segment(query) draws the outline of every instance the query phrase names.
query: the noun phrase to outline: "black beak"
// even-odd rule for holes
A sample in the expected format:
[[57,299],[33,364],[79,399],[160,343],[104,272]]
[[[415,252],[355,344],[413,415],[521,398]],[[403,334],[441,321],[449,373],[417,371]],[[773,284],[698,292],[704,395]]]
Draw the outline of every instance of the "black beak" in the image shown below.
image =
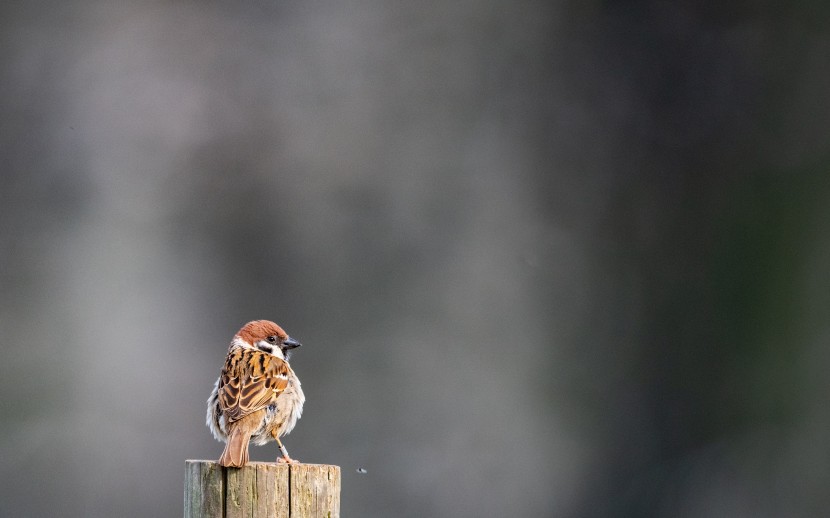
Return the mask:
[[290,350],[288,349],[293,349],[301,346],[302,344],[292,338],[288,337],[283,342],[283,349]]

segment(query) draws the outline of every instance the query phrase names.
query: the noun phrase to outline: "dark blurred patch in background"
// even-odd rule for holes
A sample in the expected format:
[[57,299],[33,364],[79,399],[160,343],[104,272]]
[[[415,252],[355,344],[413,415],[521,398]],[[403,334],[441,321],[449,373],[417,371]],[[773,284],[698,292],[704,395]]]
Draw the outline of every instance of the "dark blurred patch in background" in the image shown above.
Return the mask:
[[[830,8],[819,2],[522,2],[109,2],[7,2],[0,10],[0,309],[2,416],[0,423],[0,514],[7,516],[180,516],[185,458],[217,458],[221,450],[204,425],[205,402],[232,334],[250,318],[273,318],[305,344],[292,361],[307,390],[306,414],[286,443],[294,457],[343,466],[343,516],[792,517],[823,515],[830,506],[829,404],[830,216]],[[253,448],[253,459],[272,460],[277,448]]]

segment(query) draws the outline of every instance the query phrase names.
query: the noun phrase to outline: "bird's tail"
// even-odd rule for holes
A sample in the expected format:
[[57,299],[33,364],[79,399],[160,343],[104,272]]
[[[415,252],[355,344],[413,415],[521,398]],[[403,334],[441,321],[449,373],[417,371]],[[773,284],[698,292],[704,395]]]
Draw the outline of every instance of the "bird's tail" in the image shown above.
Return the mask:
[[233,427],[227,441],[226,446],[221,456],[218,461],[219,464],[226,467],[241,467],[247,464],[249,460],[248,445],[249,447],[250,434],[238,427]]

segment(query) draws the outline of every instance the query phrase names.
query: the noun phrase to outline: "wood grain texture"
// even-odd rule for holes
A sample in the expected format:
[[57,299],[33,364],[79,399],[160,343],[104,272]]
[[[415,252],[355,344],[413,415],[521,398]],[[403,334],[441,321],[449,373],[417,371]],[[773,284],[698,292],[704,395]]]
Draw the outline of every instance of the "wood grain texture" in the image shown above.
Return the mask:
[[316,517],[339,518],[340,498],[340,470],[338,466],[299,464],[292,465],[290,473],[291,507],[290,517]]
[[253,462],[242,468],[223,468],[213,461],[187,460],[186,466],[184,509],[186,518],[202,517],[207,518],[339,518],[340,496],[340,468],[336,466],[309,464],[294,464],[290,466],[284,464]]
[[193,461],[187,460],[186,465],[185,496],[185,516],[194,517],[222,516],[224,504],[224,484],[222,468],[218,464],[201,461]]

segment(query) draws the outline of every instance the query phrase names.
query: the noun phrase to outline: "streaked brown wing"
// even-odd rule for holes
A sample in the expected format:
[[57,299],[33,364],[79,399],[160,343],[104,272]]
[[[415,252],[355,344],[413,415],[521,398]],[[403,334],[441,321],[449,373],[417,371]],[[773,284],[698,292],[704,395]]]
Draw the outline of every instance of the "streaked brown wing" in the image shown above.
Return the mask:
[[288,365],[281,359],[258,350],[236,349],[229,354],[222,371],[219,386],[219,402],[228,422],[236,421],[275,402],[277,398],[284,390],[288,383]]

